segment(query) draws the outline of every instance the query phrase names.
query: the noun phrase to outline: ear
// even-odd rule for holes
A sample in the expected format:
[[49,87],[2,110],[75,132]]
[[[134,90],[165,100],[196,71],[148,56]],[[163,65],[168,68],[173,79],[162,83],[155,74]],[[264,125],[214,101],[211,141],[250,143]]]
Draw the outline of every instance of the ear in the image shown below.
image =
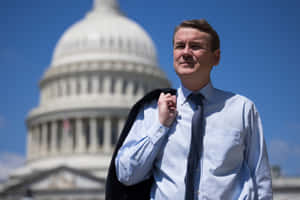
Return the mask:
[[221,55],[220,49],[218,49],[214,51],[213,54],[214,58],[214,62],[213,66],[217,66],[219,64],[220,58],[220,53]]

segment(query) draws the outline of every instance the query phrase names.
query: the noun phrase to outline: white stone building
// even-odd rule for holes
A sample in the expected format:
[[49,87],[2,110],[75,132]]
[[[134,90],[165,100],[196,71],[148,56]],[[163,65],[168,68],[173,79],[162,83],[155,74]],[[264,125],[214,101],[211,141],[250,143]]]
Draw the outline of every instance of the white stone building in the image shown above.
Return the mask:
[[30,111],[26,120],[27,128],[27,164],[13,173],[0,192],[0,199],[10,199],[17,200],[26,195],[33,195],[35,200],[99,200],[104,198],[105,177],[115,143],[126,119],[129,110],[134,103],[147,92],[155,88],[170,87],[169,81],[158,66],[154,44],[144,29],[121,13],[117,0],[94,0],[93,8],[84,18],[68,28],[57,43],[50,66],[46,71],[39,84],[40,88],[40,101],[38,106]]

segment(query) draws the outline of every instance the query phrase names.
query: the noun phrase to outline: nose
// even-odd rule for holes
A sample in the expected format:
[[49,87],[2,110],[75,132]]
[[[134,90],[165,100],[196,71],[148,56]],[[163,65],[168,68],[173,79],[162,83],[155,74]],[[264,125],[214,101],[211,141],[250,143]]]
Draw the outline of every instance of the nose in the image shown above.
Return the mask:
[[183,50],[183,53],[186,54],[190,54],[190,49],[188,45],[187,44]]
[[191,49],[187,46],[189,45],[186,45],[182,52],[182,56],[184,60],[188,60],[192,59],[192,54]]

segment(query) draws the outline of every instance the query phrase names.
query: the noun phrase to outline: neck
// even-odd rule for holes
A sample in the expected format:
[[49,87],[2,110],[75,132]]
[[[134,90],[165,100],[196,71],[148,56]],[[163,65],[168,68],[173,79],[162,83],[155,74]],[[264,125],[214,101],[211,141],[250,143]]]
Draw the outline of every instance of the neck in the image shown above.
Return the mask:
[[194,79],[186,79],[182,78],[181,81],[182,85],[189,90],[194,92],[197,91],[198,91],[207,85],[210,81],[210,77],[204,79],[200,79],[200,78],[196,80]]

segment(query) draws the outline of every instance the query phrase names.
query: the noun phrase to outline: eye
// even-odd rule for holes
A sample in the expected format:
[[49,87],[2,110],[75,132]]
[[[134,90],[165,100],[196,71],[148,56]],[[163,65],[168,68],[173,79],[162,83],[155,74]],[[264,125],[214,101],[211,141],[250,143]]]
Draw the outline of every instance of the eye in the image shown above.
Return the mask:
[[185,44],[181,43],[177,43],[174,45],[174,49],[184,49],[185,48]]
[[192,50],[197,50],[204,49],[203,45],[199,44],[191,44],[190,47]]

